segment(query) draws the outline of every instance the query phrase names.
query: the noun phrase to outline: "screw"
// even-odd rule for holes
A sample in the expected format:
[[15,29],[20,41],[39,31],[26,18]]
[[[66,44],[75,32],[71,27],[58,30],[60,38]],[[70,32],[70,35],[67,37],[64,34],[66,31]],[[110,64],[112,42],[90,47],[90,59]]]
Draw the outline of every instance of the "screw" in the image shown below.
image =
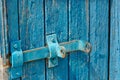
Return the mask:
[[89,44],[91,43],[86,43],[86,47],[85,45],[86,48],[85,51],[86,53],[90,53],[92,48],[93,47]]
[[13,47],[16,49],[17,49],[18,45],[17,47],[17,43],[16,45],[15,43]]
[[53,38],[52,37],[52,42],[55,43],[55,39]]
[[61,50],[60,50],[62,58],[65,58],[66,56],[66,51],[64,47],[62,46],[61,45]]
[[21,74],[17,73],[15,74],[18,76]]

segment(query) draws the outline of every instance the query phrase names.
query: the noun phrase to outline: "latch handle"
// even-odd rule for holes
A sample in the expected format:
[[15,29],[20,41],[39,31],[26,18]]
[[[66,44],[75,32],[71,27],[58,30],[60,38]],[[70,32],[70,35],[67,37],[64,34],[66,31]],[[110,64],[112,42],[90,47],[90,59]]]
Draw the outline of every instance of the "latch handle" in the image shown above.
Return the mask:
[[9,70],[10,70],[11,79],[17,78],[22,76],[22,69],[23,63],[32,61],[40,59],[44,59],[47,58],[48,62],[48,66],[49,68],[54,67],[57,65],[58,65],[58,57],[63,58],[65,58],[66,54],[72,52],[77,51],[81,51],[87,53],[89,53],[91,51],[91,47],[90,43],[79,40],[75,40],[71,41],[58,44],[56,35],[54,34],[50,35],[49,34],[46,38],[47,42],[47,46],[33,49],[24,51],[22,51],[21,46],[21,41],[16,41],[11,43],[11,61],[10,61],[12,66],[11,67]]

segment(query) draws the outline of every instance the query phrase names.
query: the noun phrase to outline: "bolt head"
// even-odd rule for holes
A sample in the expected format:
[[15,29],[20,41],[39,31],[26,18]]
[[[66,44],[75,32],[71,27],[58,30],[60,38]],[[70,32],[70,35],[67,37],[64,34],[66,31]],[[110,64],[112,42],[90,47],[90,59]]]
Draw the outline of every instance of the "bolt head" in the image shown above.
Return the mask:
[[21,74],[17,73],[15,74],[19,76]]
[[53,37],[52,42],[55,43],[55,39]]
[[17,47],[17,43],[16,45],[15,43],[13,47],[16,49],[17,49],[18,45]]

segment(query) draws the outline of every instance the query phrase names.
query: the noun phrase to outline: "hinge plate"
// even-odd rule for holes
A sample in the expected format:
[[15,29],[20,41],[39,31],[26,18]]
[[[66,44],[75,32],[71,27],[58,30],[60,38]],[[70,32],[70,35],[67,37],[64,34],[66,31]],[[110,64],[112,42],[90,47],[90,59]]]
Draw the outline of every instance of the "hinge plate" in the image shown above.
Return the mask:
[[22,72],[23,60],[23,55],[21,47],[21,41],[16,41],[12,42],[10,46],[11,50],[11,55],[10,59],[11,67],[9,70],[10,74],[10,79],[12,79],[17,78],[22,76]]

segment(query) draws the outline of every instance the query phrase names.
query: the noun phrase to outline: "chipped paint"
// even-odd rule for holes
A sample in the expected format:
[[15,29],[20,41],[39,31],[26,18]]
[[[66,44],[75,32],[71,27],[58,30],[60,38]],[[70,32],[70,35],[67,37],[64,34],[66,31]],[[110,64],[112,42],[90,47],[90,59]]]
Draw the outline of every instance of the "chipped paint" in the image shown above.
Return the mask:
[[3,66],[3,60],[0,56],[0,80],[8,80],[8,73],[7,72],[8,66],[6,67],[7,66]]

